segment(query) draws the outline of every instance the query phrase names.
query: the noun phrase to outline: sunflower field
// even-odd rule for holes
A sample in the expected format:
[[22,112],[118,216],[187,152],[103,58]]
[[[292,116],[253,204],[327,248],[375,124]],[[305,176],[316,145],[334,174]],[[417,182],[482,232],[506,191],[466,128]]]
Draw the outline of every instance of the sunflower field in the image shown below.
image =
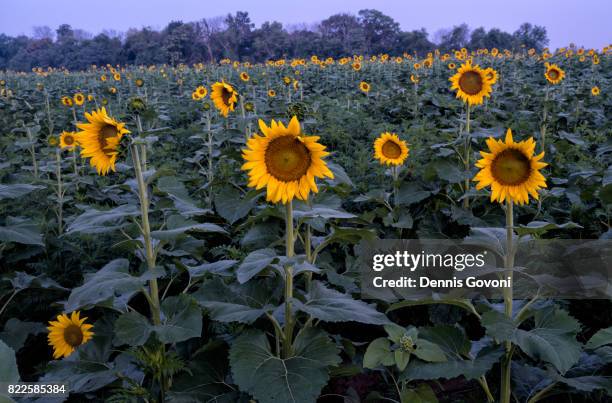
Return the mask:
[[612,397],[612,304],[607,299],[515,299],[510,291],[501,299],[428,299],[391,302],[362,297],[357,255],[362,241],[381,239],[460,239],[479,237],[499,242],[506,271],[512,272],[516,238],[612,240],[612,60],[610,47],[599,51],[570,47],[554,51],[479,49],[440,53],[276,60],[257,65],[226,60],[214,65],[93,66],[85,72],[38,68],[31,72],[0,71],[0,385],[28,382],[68,385],[63,396],[16,396],[0,389],[0,402],[344,402],[606,402]]

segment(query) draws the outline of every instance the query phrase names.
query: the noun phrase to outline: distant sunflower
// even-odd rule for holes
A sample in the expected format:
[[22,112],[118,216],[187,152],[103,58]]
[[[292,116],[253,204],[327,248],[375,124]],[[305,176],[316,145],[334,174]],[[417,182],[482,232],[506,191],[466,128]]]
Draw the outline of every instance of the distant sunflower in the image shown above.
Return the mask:
[[63,96],[61,99],[62,104],[65,106],[69,107],[73,105],[73,99],[67,96]]
[[85,101],[85,96],[81,93],[76,93],[73,97],[74,103],[79,106],[83,105],[83,104]]
[[245,82],[247,82],[251,79],[250,78],[249,74],[245,72],[241,72],[240,75],[240,79]]
[[456,68],[456,64],[452,62],[447,65],[447,66],[449,70],[454,70]]
[[529,194],[537,200],[539,198],[538,189],[547,187],[545,178],[539,171],[548,165],[540,161],[544,156],[544,152],[534,156],[536,144],[533,138],[514,143],[511,129],[507,129],[505,141],[489,138],[486,142],[490,152],[479,152],[483,158],[476,162],[476,166],[481,169],[472,180],[479,183],[475,186],[479,190],[491,185],[491,201],[497,201],[501,203],[508,199],[519,204],[529,203]]
[[108,90],[108,92],[112,94],[116,94],[117,92],[117,88],[115,87],[109,87]]
[[355,71],[360,71],[362,67],[362,64],[359,62],[357,61],[352,64],[352,69]]
[[268,93],[268,97],[272,98],[276,97],[276,91],[272,89],[270,89],[269,91],[268,89],[267,95]]
[[600,95],[600,88],[597,86],[595,86],[591,88],[591,93],[593,96],[597,96]]
[[496,83],[498,79],[498,74],[496,70],[490,67],[489,68],[484,69],[486,78],[489,82],[492,85]]
[[206,97],[208,93],[208,90],[203,86],[198,86],[195,91],[198,95],[200,99]]
[[140,78],[139,78],[135,80],[135,85],[138,87],[142,87],[144,84],[144,80]]
[[121,81],[121,74],[119,73],[114,73],[113,78],[116,81]]
[[561,82],[564,78],[565,77],[565,73],[560,67],[555,64],[548,64],[546,67],[545,76],[548,81],[552,84],[557,84]]
[[191,95],[192,99],[196,101],[200,100],[201,99],[198,93],[196,92],[198,91],[193,91]]
[[106,75],[101,75],[100,78],[101,81],[105,82],[107,79]]
[[369,92],[371,87],[369,83],[362,81],[361,83],[360,81],[359,87],[362,92],[367,93]]
[[60,136],[59,144],[62,149],[67,149],[71,151],[74,150],[77,145],[76,133],[74,132],[70,132],[64,131]]
[[115,166],[119,145],[124,134],[131,133],[125,128],[125,124],[118,122],[107,114],[106,109],[104,107],[90,113],[84,113],[89,123],[80,123],[76,126],[83,131],[77,133],[78,142],[82,149],[81,156],[87,158],[91,158],[90,163],[97,171],[101,175],[106,175],[110,170],[115,171]]
[[90,102],[94,101],[95,97],[93,96],[95,95],[89,94],[88,93],[87,100]]
[[212,87],[211,98],[215,106],[220,112],[224,117],[227,117],[228,113],[235,110],[235,107],[238,101],[238,94],[235,90],[233,86],[224,82],[216,82]]
[[287,86],[291,84],[291,78],[287,76],[286,76],[284,77],[283,78],[283,83]]
[[93,325],[85,323],[86,318],[80,318],[80,313],[77,311],[72,313],[70,317],[65,314],[57,315],[57,321],[49,321],[49,329],[48,340],[49,345],[53,347],[53,356],[55,360],[63,357],[67,357],[73,353],[75,348],[86,343],[92,338],[94,334],[91,330]]
[[448,80],[452,82],[451,90],[456,90],[457,94],[457,98],[461,98],[462,100],[470,105],[477,105],[482,103],[485,96],[489,97],[492,90],[491,85],[486,76],[485,70],[481,69],[478,65],[472,65],[470,60],[461,65],[456,74],[455,74]]
[[418,75],[411,74],[410,77],[411,82],[415,84],[419,83],[420,80]]
[[403,164],[409,153],[409,149],[406,142],[402,140],[394,133],[384,132],[374,141],[374,157],[382,164],[398,166]]
[[302,133],[298,119],[294,116],[286,128],[283,123],[272,120],[269,127],[259,119],[259,128],[263,135],[254,134],[247,142],[247,148],[243,150],[243,157],[246,162],[242,165],[242,170],[248,171],[249,181],[248,186],[258,189],[266,188],[267,200],[274,203],[280,202],[284,204],[294,199],[307,200],[310,192],[317,193],[318,189],[314,178],[335,177],[322,159],[330,153],[324,151],[326,147],[318,142],[319,136],[307,136]]

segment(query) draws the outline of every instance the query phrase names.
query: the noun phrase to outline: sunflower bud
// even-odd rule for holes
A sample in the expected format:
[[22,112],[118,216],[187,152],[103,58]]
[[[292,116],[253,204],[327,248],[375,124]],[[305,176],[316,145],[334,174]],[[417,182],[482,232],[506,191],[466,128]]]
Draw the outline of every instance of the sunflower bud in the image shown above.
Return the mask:
[[138,97],[135,97],[131,98],[128,104],[128,108],[130,112],[137,114],[139,114],[145,111],[147,107],[145,102],[142,98]]

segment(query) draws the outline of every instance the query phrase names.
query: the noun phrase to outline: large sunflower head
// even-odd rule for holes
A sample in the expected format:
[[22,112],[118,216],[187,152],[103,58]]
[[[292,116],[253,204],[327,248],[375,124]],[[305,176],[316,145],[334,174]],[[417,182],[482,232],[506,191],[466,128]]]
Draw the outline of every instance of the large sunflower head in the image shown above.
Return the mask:
[[294,116],[286,127],[283,123],[272,120],[269,127],[259,119],[259,128],[263,135],[255,134],[248,140],[247,147],[243,152],[243,157],[246,161],[241,168],[248,172],[249,180],[248,186],[260,189],[266,187],[267,193],[267,200],[274,203],[280,202],[284,204],[294,199],[307,200],[310,191],[317,193],[318,189],[314,178],[335,177],[322,159],[330,153],[324,151],[326,147],[317,142],[319,136],[307,136],[302,133],[298,119]]
[[409,149],[406,142],[402,140],[394,133],[384,132],[374,141],[374,157],[382,164],[398,166],[403,164],[409,153]]
[[518,142],[514,142],[511,129],[507,129],[505,141],[489,138],[486,142],[490,152],[479,152],[483,158],[477,161],[476,165],[480,170],[473,180],[477,182],[476,189],[481,189],[491,185],[491,201],[497,201],[503,203],[506,199],[521,204],[528,203],[530,195],[537,200],[539,198],[538,189],[547,187],[545,178],[539,171],[548,164],[539,161],[544,157],[544,152],[534,156],[536,144],[532,138]]
[[212,89],[211,98],[215,106],[220,112],[224,117],[227,117],[228,113],[235,110],[235,106],[238,101],[238,94],[234,88],[234,87],[229,84],[222,81],[223,82],[217,82],[212,85]]
[[53,347],[53,356],[55,360],[63,357],[67,357],[73,353],[76,347],[86,343],[92,338],[94,334],[91,330],[93,325],[85,323],[86,318],[80,318],[80,313],[76,311],[69,316],[65,314],[58,315],[56,321],[49,321],[49,329],[48,340],[49,345]]
[[477,105],[482,104],[484,97],[489,97],[492,91],[491,82],[487,79],[486,72],[477,65],[472,65],[471,61],[469,60],[460,66],[456,73],[448,80],[452,82],[451,90],[456,90],[457,94],[457,98],[461,98],[462,100],[470,105]]
[[64,131],[60,136],[59,144],[62,149],[67,149],[71,151],[73,151],[78,144],[77,142],[76,133],[74,132],[70,132]]
[[558,65],[554,64],[548,64],[546,67],[545,76],[548,81],[552,84],[557,84],[561,82],[564,78],[565,77],[565,73]]
[[125,124],[117,121],[108,115],[104,107],[90,113],[84,113],[89,123],[79,123],[77,126],[81,131],[77,133],[78,142],[82,149],[81,156],[87,158],[91,158],[90,163],[97,171],[101,175],[105,175],[111,170],[115,171],[115,165],[121,140],[124,134],[131,133],[125,128]]

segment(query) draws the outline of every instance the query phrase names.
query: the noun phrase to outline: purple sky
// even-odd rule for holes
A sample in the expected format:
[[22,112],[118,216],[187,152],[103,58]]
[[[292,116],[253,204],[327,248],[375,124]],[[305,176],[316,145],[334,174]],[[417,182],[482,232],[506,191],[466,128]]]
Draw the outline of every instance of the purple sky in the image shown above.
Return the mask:
[[3,0],[0,16],[0,31],[10,35],[31,34],[33,26],[47,25],[55,29],[60,23],[68,23],[77,28],[96,33],[104,29],[124,31],[131,27],[151,26],[159,29],[172,20],[194,21],[206,17],[214,17],[238,11],[248,11],[254,23],[258,26],[264,21],[276,20],[288,25],[302,22],[315,23],[335,13],[342,12],[356,13],[362,8],[375,8],[391,16],[400,23],[402,30],[410,30],[425,27],[431,35],[441,28],[447,28],[465,21],[472,28],[482,26],[486,28],[497,27],[512,33],[524,21],[547,27],[551,48],[564,46],[571,42],[588,47],[601,48],[612,42],[612,0],[407,0],[315,0],[301,1],[275,0],[235,0],[231,1],[191,0],[124,0],[116,1],[68,0]]

